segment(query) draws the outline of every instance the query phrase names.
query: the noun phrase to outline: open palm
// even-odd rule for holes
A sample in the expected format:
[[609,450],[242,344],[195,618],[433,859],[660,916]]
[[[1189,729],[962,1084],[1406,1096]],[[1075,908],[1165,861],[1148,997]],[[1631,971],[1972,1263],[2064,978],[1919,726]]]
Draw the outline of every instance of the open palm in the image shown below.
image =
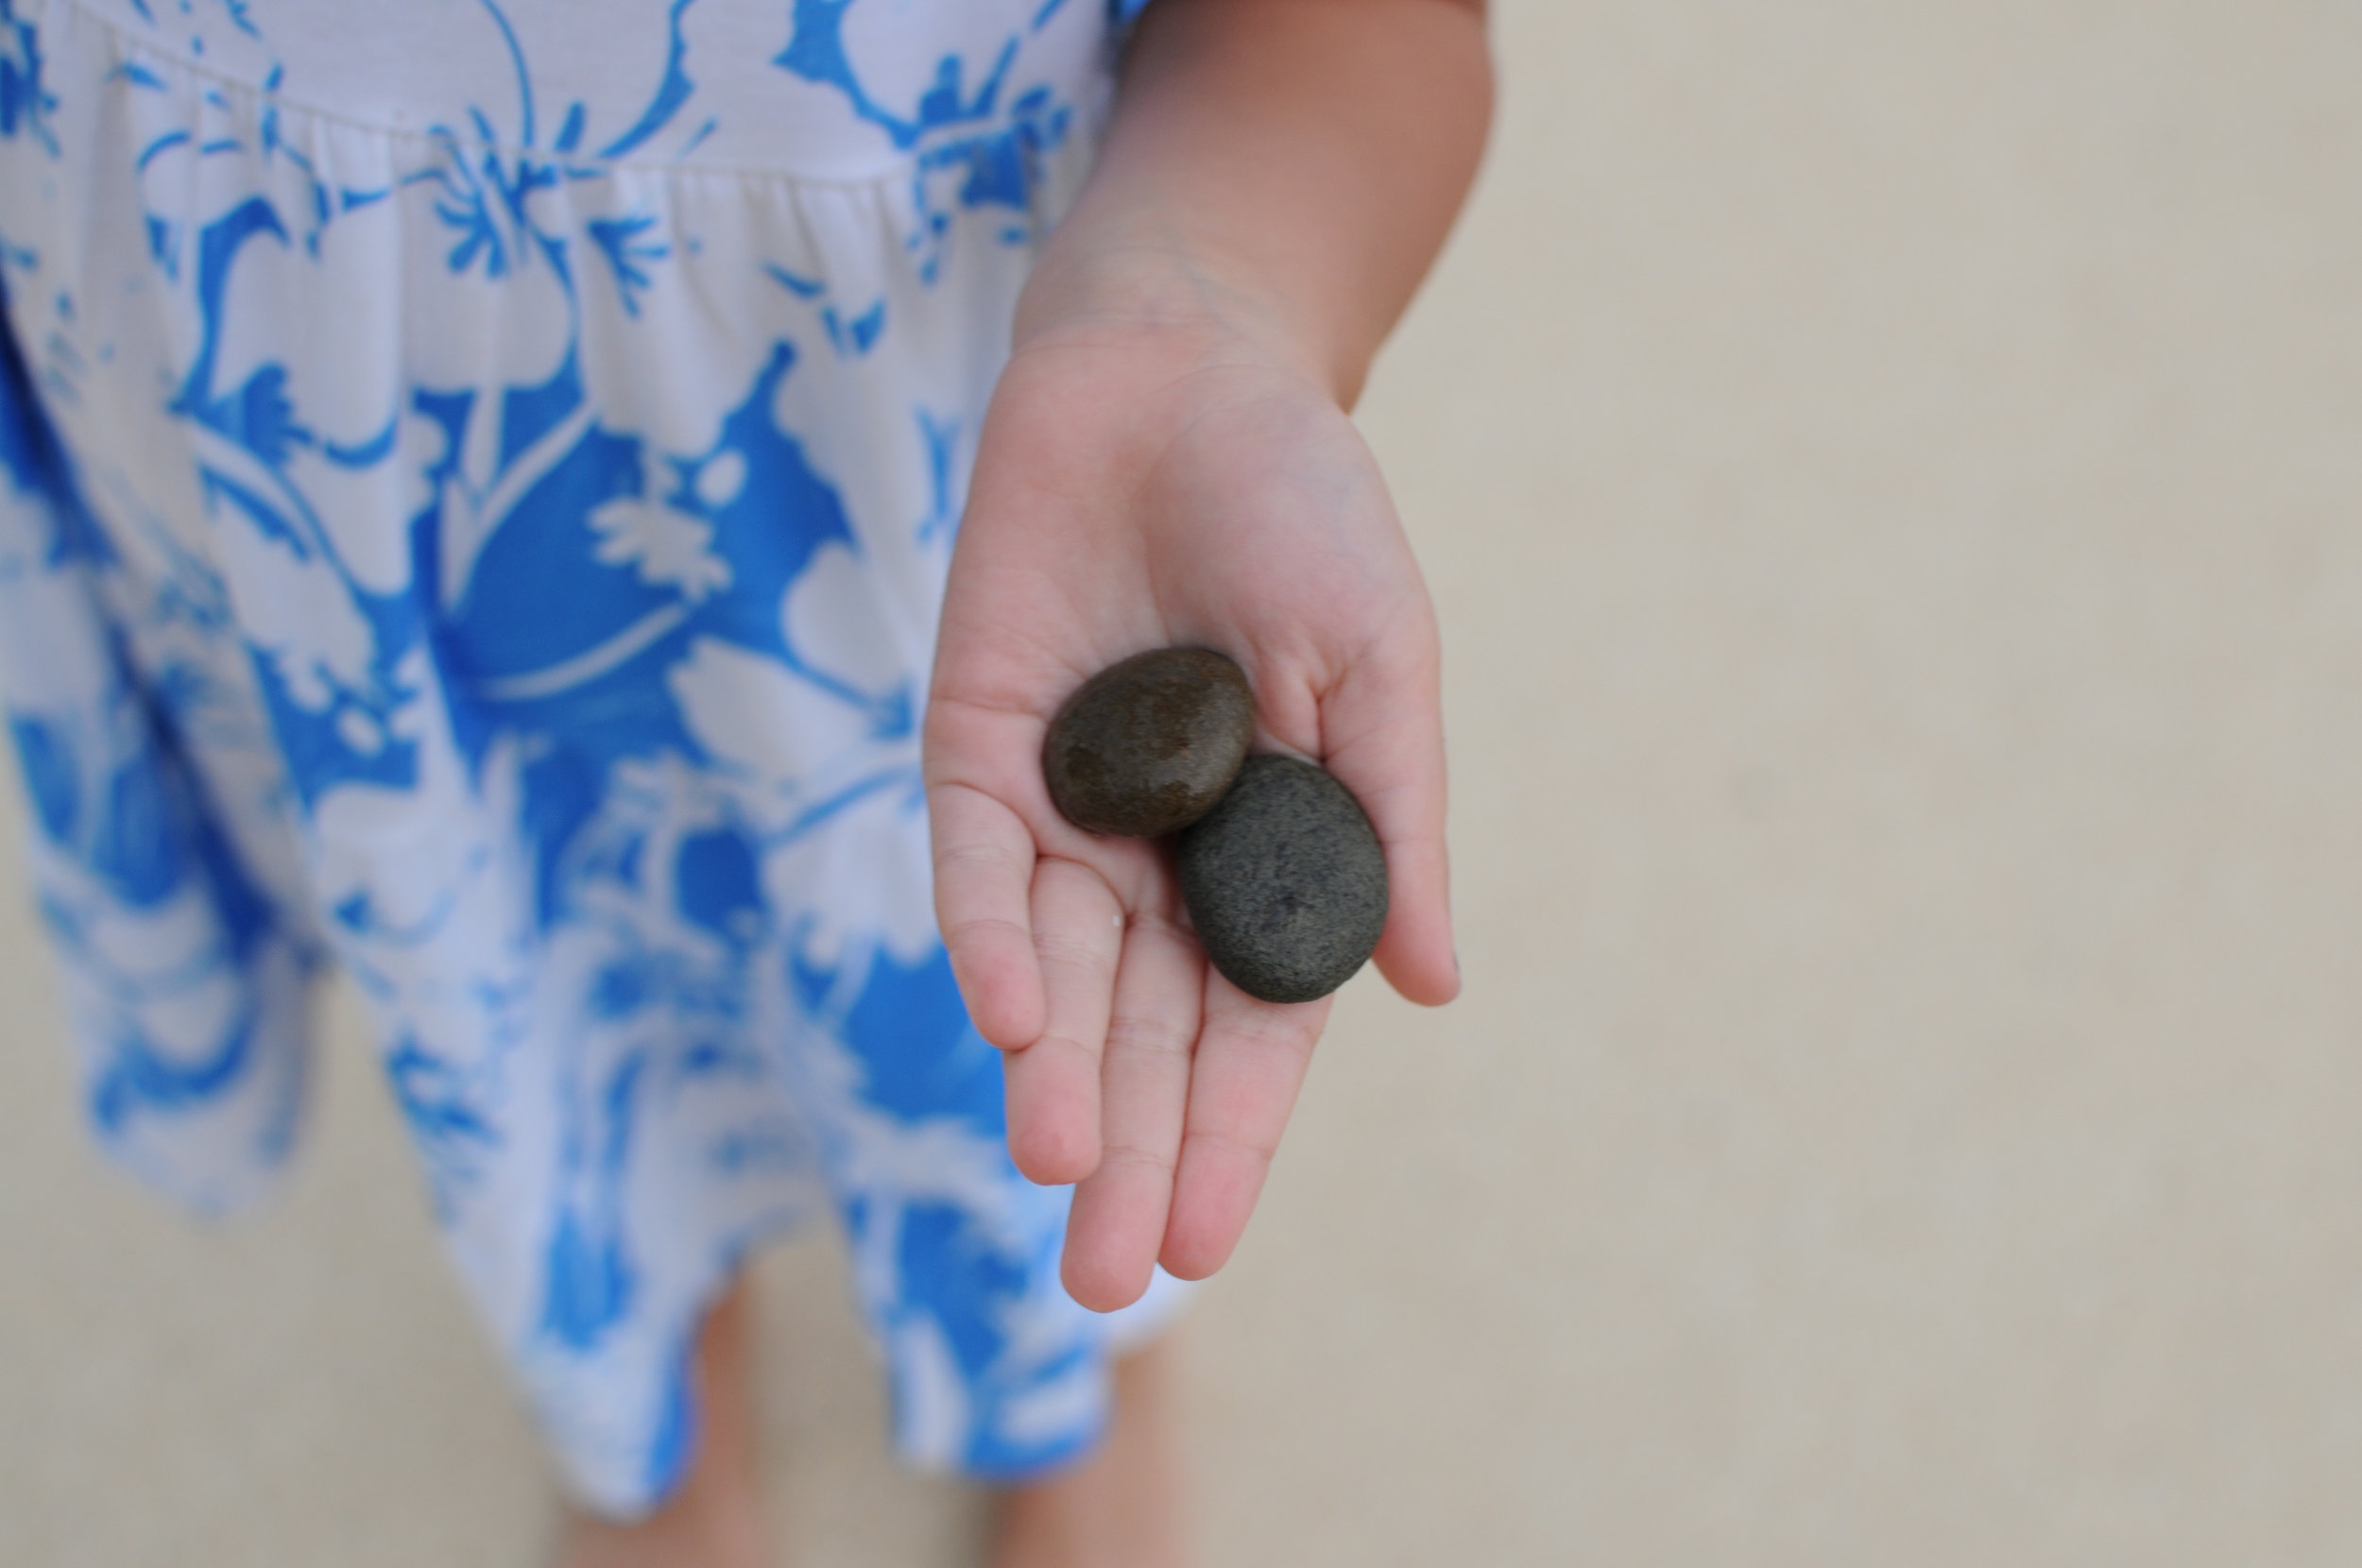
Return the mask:
[[1067,1287],[1086,1305],[1108,1310],[1138,1298],[1157,1260],[1177,1275],[1202,1278],[1225,1262],[1245,1225],[1327,1013],[1327,1001],[1275,1006],[1242,994],[1209,966],[1188,927],[1167,852],[1153,842],[1089,836],[1058,816],[1040,772],[1046,725],[1083,679],[1129,654],[1171,644],[1218,648],[1244,667],[1258,698],[1258,745],[1319,759],[1359,797],[1385,845],[1393,900],[1376,960],[1394,985],[1413,1001],[1442,1003],[1458,989],[1446,909],[1436,638],[1428,597],[1371,457],[1330,396],[1288,367],[1222,336],[1128,331],[1074,332],[1024,348],[1004,373],[987,418],[948,591],[925,740],[938,917],[975,1025],[1005,1056],[1010,1151],[1021,1170],[1040,1183],[1078,1183],[1065,1263]]

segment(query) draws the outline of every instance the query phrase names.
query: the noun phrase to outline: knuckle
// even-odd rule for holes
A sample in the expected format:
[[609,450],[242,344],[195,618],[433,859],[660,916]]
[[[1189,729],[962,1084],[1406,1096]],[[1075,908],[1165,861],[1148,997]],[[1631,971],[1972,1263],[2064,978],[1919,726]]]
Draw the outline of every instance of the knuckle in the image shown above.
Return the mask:
[[938,873],[973,871],[1016,873],[1018,869],[1015,853],[1006,845],[988,841],[973,841],[945,845],[938,849],[934,858]]
[[1178,1150],[1155,1148],[1133,1141],[1110,1140],[1104,1145],[1102,1155],[1102,1168],[1123,1167],[1143,1170],[1159,1177],[1169,1177],[1174,1168]]
[[1217,1157],[1244,1162],[1258,1169],[1268,1167],[1273,1150],[1264,1144],[1216,1128],[1192,1128],[1184,1136],[1183,1148],[1185,1155],[1192,1150],[1203,1150]]
[[1067,932],[1037,932],[1035,939],[1038,954],[1043,963],[1100,973],[1110,968],[1112,956],[1105,949],[1104,945]]
[[1095,1048],[1070,1031],[1052,1030],[1046,1032],[1028,1048],[1026,1054],[1037,1058],[1065,1056],[1081,1059],[1086,1064],[1096,1059],[1099,1053]]
[[1111,1018],[1107,1033],[1108,1050],[1138,1054],[1158,1060],[1186,1059],[1190,1055],[1195,1037],[1168,1014],[1121,1012]]
[[1127,915],[1125,930],[1128,939],[1185,946],[1191,945],[1190,934],[1184,927],[1163,911],[1153,909],[1142,909]]
[[1301,1057],[1309,1055],[1318,1038],[1318,1029],[1275,1014],[1273,1010],[1258,1007],[1222,1020],[1222,1031],[1254,1048]]
[[1022,925],[1004,916],[973,915],[946,924],[942,929],[947,947],[959,947],[971,945],[979,937],[988,938],[998,935],[1009,935],[1019,941],[1025,940],[1028,934]]

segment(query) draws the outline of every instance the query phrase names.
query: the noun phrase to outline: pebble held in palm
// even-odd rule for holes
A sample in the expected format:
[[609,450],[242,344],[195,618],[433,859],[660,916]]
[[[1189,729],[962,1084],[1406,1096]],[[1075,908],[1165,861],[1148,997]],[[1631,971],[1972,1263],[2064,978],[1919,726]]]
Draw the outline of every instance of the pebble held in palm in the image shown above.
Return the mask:
[[1353,976],[1373,952],[1387,918],[1388,882],[1382,847],[1362,809],[1343,784],[1318,766],[1278,755],[1250,757],[1218,806],[1179,836],[1177,861],[1180,886],[1199,940],[1215,967],[1239,989],[1268,1002],[1301,1002],[1327,996]]
[[1043,758],[1045,777],[1054,805],[1070,822],[1092,833],[1152,837],[1182,829],[1212,809],[1240,772],[1253,730],[1254,702],[1245,675],[1235,662],[1219,653],[1198,648],[1167,648],[1136,655],[1091,676],[1062,707],[1046,734]]

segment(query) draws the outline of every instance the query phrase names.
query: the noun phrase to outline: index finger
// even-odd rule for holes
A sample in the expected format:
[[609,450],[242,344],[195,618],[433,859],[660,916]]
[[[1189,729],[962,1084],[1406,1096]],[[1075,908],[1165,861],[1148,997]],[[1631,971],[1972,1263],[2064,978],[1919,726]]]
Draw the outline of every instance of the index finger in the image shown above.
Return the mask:
[[1446,783],[1439,681],[1431,622],[1423,617],[1417,625],[1405,628],[1383,652],[1354,667],[1323,704],[1322,729],[1331,745],[1322,763],[1356,795],[1384,847],[1390,888],[1387,919],[1374,957],[1382,974],[1405,998],[1429,1007],[1450,1001],[1461,987],[1452,936],[1445,832]]

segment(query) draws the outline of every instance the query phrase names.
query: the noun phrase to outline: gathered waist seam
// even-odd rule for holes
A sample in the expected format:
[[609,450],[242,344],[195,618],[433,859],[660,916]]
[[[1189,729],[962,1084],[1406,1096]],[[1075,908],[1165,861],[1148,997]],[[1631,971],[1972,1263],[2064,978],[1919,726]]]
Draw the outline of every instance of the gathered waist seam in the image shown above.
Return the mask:
[[[364,120],[273,89],[127,29],[118,21],[77,0],[43,0],[43,16],[61,9],[105,32],[118,55],[136,54],[241,95],[255,113],[268,108],[364,135],[427,147],[441,145],[568,164],[589,175],[625,173],[774,184],[814,189],[862,190],[903,181],[923,174],[928,154],[1007,130],[1005,123],[981,128],[964,136],[948,137],[933,148],[916,148],[884,158],[873,171],[819,174],[779,166],[702,163],[572,153],[470,134],[446,126],[417,128]],[[1071,141],[1053,152],[1070,151]]]

